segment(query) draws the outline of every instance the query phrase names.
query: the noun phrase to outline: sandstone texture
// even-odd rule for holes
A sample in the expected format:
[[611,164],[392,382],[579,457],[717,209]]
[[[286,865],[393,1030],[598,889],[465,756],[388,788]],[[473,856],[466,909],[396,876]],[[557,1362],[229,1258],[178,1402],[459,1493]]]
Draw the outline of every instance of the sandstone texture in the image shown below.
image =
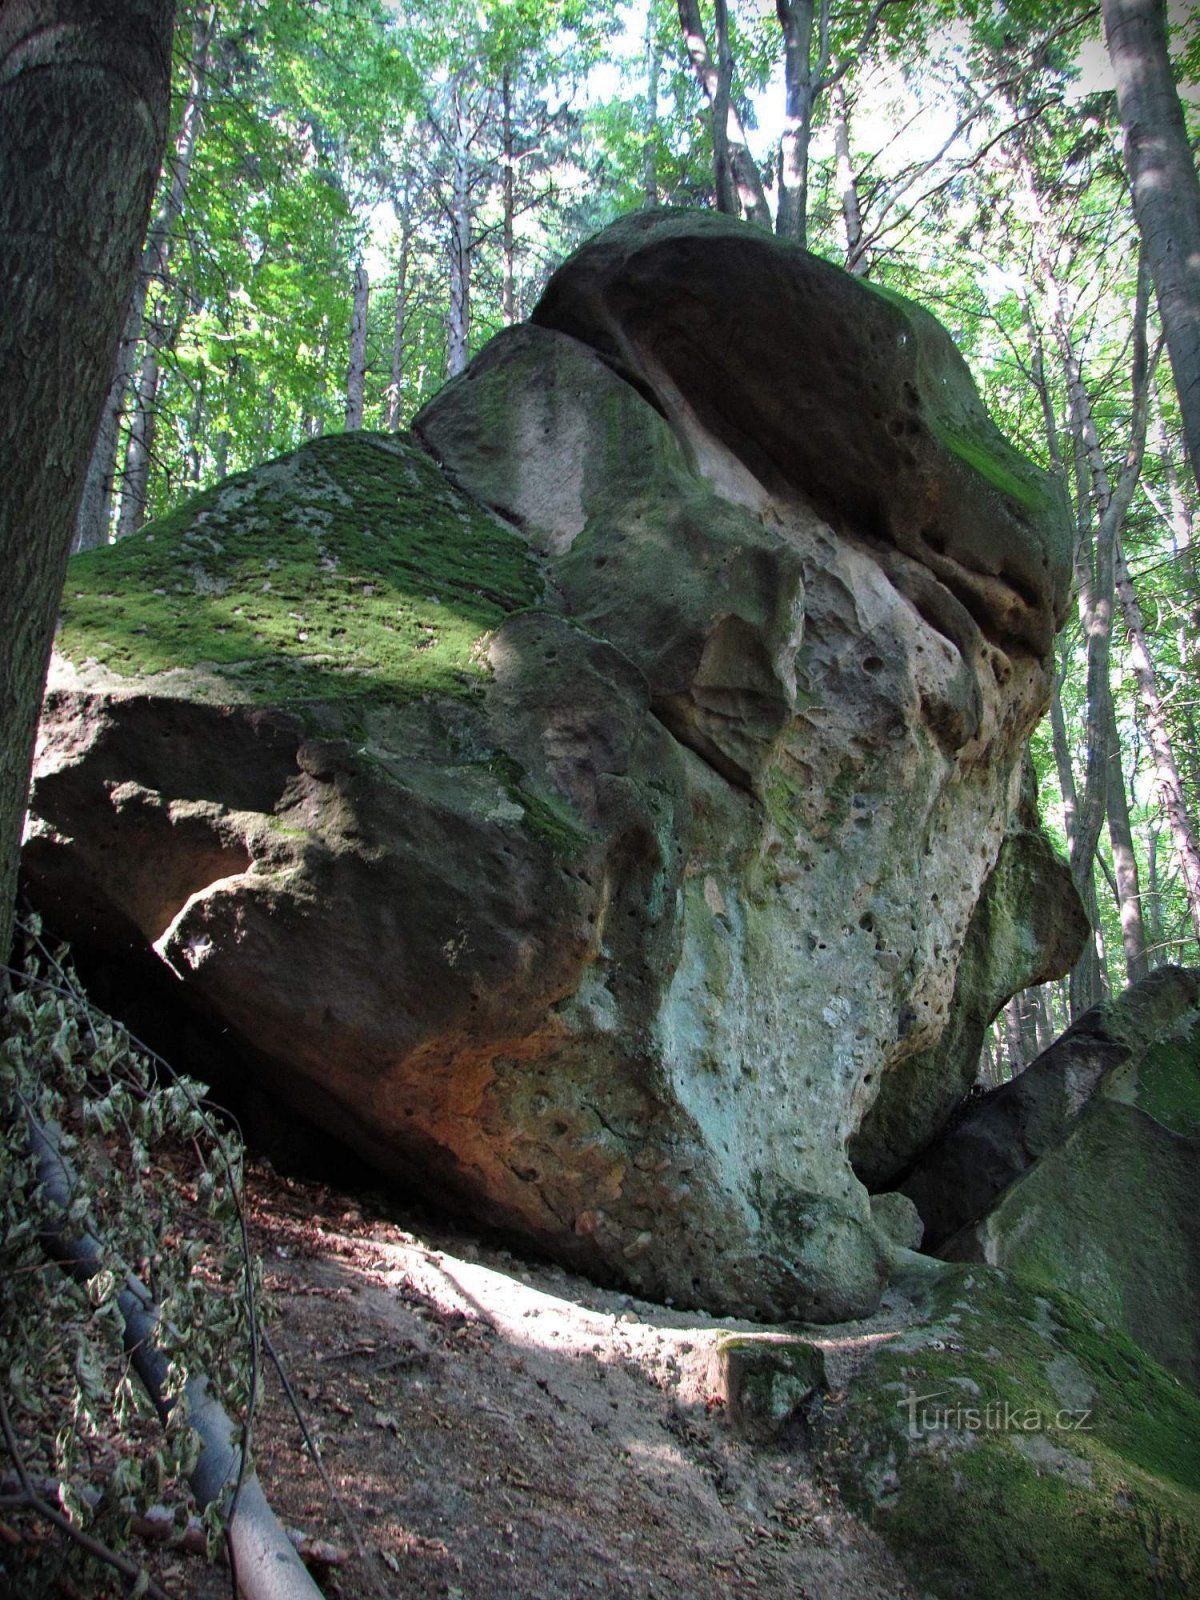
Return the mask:
[[1047,698],[1050,639],[1067,603],[1071,531],[1051,482],[1012,451],[989,420],[950,338],[928,314],[757,231],[708,214],[659,213],[618,224],[580,251],[553,279],[532,323],[504,332],[416,418],[413,437],[331,437],[217,487],[129,542],[72,563],[33,796],[25,870],[32,893],[77,940],[155,955],[218,1026],[239,1069],[387,1173],[472,1211],[585,1271],[660,1299],[771,1318],[843,1319],[873,1308],[897,1248],[877,1224],[847,1151],[877,1098],[888,1107],[870,1141],[879,1184],[922,1145],[963,1086],[973,1029],[1012,992],[995,971],[969,981],[978,1022],[954,1024],[972,932],[1017,880],[1040,910],[1011,913],[1011,970],[1050,974],[1070,964],[1077,903],[1021,798],[1023,745]]

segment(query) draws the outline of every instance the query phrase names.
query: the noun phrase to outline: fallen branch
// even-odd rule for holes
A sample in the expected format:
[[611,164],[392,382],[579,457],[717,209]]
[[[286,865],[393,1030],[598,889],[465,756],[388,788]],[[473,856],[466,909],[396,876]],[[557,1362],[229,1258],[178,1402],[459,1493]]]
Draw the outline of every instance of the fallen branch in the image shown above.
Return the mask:
[[[131,1531],[139,1538],[149,1542],[170,1544],[172,1548],[199,1555],[207,1555],[207,1534],[199,1517],[192,1516],[181,1526],[169,1506],[155,1505],[131,1520]],[[306,1565],[343,1566],[350,1560],[348,1552],[333,1543],[318,1539],[303,1530],[285,1527],[284,1531]],[[0,1473],[0,1510],[19,1510],[33,1503],[17,1472]],[[33,1495],[61,1511],[61,1483],[55,1478],[29,1473],[28,1482]],[[103,1499],[100,1490],[84,1485],[76,1491],[89,1510],[95,1510]],[[0,1540],[20,1544],[21,1536],[0,1521]]]
[[[268,1503],[256,1474],[245,1464],[234,1424],[212,1394],[204,1376],[195,1376],[185,1383],[188,1423],[200,1438],[201,1452],[188,1480],[201,1509],[237,1496],[226,1531],[238,1591],[244,1600],[322,1600],[321,1594]],[[124,1349],[164,1424],[169,1412],[167,1360],[153,1339],[160,1312],[146,1287],[130,1274],[117,1300],[124,1324]],[[41,1190],[65,1220],[76,1186],[51,1130],[44,1126],[27,1103],[24,1110]],[[85,1283],[103,1269],[101,1242],[91,1233],[67,1239],[64,1225],[45,1227],[41,1239],[47,1254],[75,1279]],[[43,1502],[35,1508],[50,1521],[67,1520]],[[67,1522],[67,1531],[78,1537],[79,1532]]]

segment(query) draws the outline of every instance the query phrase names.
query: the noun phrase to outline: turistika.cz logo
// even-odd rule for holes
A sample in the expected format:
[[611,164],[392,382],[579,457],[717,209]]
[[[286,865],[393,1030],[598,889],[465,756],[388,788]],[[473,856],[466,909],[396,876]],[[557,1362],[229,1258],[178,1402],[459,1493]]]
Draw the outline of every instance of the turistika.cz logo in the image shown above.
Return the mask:
[[951,1391],[943,1390],[920,1395],[910,1393],[896,1404],[907,1413],[909,1439],[918,1439],[930,1433],[951,1433],[1016,1432],[1020,1433],[1085,1432],[1092,1430],[1092,1408],[1064,1408],[1052,1411],[997,1401],[984,1404],[964,1404],[960,1399],[951,1405],[935,1404]]

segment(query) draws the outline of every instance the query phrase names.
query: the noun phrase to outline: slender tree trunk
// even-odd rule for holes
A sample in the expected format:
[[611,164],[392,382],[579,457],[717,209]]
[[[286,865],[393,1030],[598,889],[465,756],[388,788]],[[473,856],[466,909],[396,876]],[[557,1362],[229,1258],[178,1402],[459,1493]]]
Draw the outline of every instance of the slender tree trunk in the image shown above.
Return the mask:
[[739,214],[739,197],[732,164],[729,131],[729,120],[732,102],[733,57],[729,38],[727,0],[714,0],[714,16],[717,47],[717,79],[712,118],[716,206],[719,211],[735,216]]
[[126,312],[125,321],[105,402],[96,429],[74,532],[73,550],[92,548],[108,542],[121,419],[143,329],[146,302],[152,283],[165,281],[172,231],[184,207],[196,142],[200,131],[207,88],[207,60],[217,22],[217,5],[213,3],[196,18],[193,29],[191,70],[187,95],[176,136],[170,182],[143,246],[141,263]]
[[155,323],[147,330],[125,458],[117,530],[118,539],[127,537],[138,530],[145,520],[150,473],[157,419],[157,395],[160,372],[159,352],[164,335],[160,324]]
[[1052,991],[1048,985],[1043,985],[1035,991],[1037,1002],[1034,1008],[1035,1034],[1038,1055],[1048,1048],[1054,1041],[1056,1034],[1052,1010]]
[[1108,731],[1107,742],[1111,751],[1106,797],[1109,840],[1111,846],[1127,978],[1130,983],[1136,983],[1148,975],[1149,967],[1147,956],[1139,874],[1129,809],[1126,783],[1120,760],[1120,740],[1110,696],[1111,727]]
[[412,240],[407,210],[401,220],[401,240],[397,268],[397,280],[394,307],[390,378],[388,394],[387,427],[389,431],[398,431],[400,424],[404,371],[404,344],[406,328],[408,264]]
[[502,252],[501,314],[503,327],[512,327],[517,319],[515,296],[515,143],[512,110],[512,88],[510,71],[505,67],[502,77]]
[[205,368],[201,367],[193,398],[193,402],[189,424],[188,465],[188,483],[193,488],[198,488],[202,482],[203,470],[203,449],[202,444],[205,428]]
[[454,376],[466,369],[469,357],[470,321],[470,260],[472,243],[469,186],[469,139],[461,97],[461,84],[456,81],[453,90],[454,135],[452,152],[453,172],[450,212],[450,298],[447,359],[448,376]]
[[[781,183],[776,224],[778,234],[803,246],[807,244],[808,171],[813,111],[820,88],[819,76],[813,71],[812,50],[814,23],[814,0],[776,0],[776,10],[783,37],[785,116],[780,142],[780,165]],[[827,34],[829,0],[822,0],[822,32]]]
[[846,269],[856,276],[865,276],[869,265],[864,248],[862,217],[850,146],[849,111],[844,82],[839,78],[834,84],[830,97],[833,124],[836,167],[836,179],[840,200],[846,239]]
[[677,0],[679,18],[689,60],[704,93],[714,120],[713,138],[715,152],[720,140],[726,150],[729,168],[732,172],[742,214],[755,224],[770,229],[771,215],[759,171],[746,142],[745,133],[730,95],[723,118],[717,116],[719,81],[718,66],[713,60],[700,16],[699,0]]
[[1182,874],[1194,936],[1200,942],[1200,853],[1186,803],[1183,787],[1137,596],[1122,551],[1117,549],[1117,586],[1147,737],[1154,763],[1156,780]]
[[345,428],[349,431],[363,427],[368,318],[370,286],[368,272],[364,261],[359,257],[355,263],[353,304],[350,335],[350,346],[346,385]]
[[[1131,378],[1133,418],[1125,461],[1115,488],[1109,483],[1093,412],[1050,248],[1051,233],[1043,213],[1035,174],[1025,151],[1019,147],[1016,158],[1034,220],[1035,247],[1066,384],[1075,462],[1078,533],[1075,564],[1080,620],[1086,646],[1086,757],[1082,794],[1077,794],[1069,840],[1072,877],[1091,914],[1096,904],[1093,876],[1096,852],[1114,785],[1122,784],[1120,812],[1127,816],[1110,674],[1117,538],[1140,474],[1145,442],[1151,369],[1146,344],[1147,280],[1140,271],[1133,329],[1134,356]],[[1140,898],[1135,881],[1136,861],[1131,848],[1122,854],[1122,918],[1127,956],[1144,963],[1144,941],[1139,934]],[[1072,1016],[1098,1001],[1099,942],[1095,962],[1086,949],[1071,976]],[[1057,454],[1056,429],[1048,413],[1047,428]],[[1115,824],[1118,840],[1123,830],[1119,814]],[[1098,921],[1093,915],[1093,926],[1099,939]]]
[[73,525],[134,277],[166,135],[173,17],[171,0],[97,0],[83,9],[71,0],[8,0],[0,9],[0,365],[0,699],[0,960],[10,947],[17,864],[37,720]]
[[264,459],[271,455],[274,435],[276,392],[272,383],[265,392],[261,425],[259,454]]
[[1005,1050],[1009,1067],[1009,1078],[1014,1077],[1023,1072],[1028,1064],[1021,1025],[1020,995],[1011,998],[1003,1011],[1004,1023]]
[[1183,418],[1184,431],[1193,471],[1200,486],[1200,187],[1168,55],[1166,0],[1101,0],[1105,34],[1116,80],[1118,109],[1125,134],[1125,158],[1132,188],[1135,214],[1153,281]]
[[657,165],[658,123],[658,92],[663,60],[663,47],[656,28],[654,3],[648,3],[644,48],[646,87],[642,132],[643,150],[643,204],[646,209],[659,205]]
[[1158,827],[1150,826],[1147,838],[1147,878],[1148,886],[1147,927],[1151,950],[1157,958],[1153,965],[1161,964],[1161,948],[1164,937],[1164,927],[1162,909],[1162,896],[1158,866],[1158,848],[1160,835]]

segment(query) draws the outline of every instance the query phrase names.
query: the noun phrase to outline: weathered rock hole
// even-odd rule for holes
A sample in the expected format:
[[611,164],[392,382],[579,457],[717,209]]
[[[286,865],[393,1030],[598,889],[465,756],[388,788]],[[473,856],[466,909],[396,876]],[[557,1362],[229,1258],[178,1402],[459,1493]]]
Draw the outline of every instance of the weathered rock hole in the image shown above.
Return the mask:
[[873,675],[879,672],[883,668],[884,664],[882,658],[876,655],[872,655],[865,658],[862,663],[863,669],[866,673]]

